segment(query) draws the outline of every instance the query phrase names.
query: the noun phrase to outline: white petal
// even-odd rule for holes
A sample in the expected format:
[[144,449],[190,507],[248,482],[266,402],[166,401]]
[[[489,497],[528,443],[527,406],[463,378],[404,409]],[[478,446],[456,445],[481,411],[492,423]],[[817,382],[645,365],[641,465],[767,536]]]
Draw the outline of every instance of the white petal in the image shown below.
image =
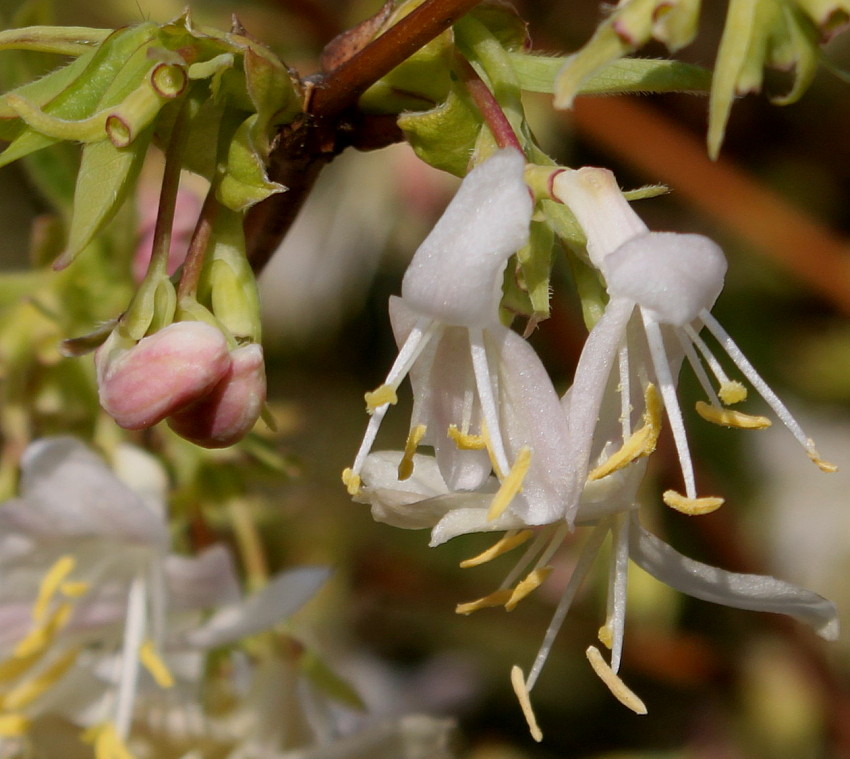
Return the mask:
[[469,173],[441,218],[416,252],[403,279],[402,297],[412,309],[451,325],[484,327],[497,321],[503,273],[508,258],[527,242],[533,203],[523,179],[524,157],[511,148],[496,153]]
[[628,241],[607,256],[603,271],[610,296],[630,299],[649,312],[653,319],[659,323],[682,327],[697,319],[702,310],[710,310],[722,290],[727,264],[722,250],[709,238],[697,234],[653,233],[647,232]]
[[229,550],[224,545],[213,545],[193,557],[173,555],[168,556],[164,563],[169,606],[171,610],[199,609],[207,609],[224,604],[237,602],[241,596],[239,580],[233,558]]
[[524,527],[525,523],[523,519],[512,513],[510,509],[494,520],[488,519],[488,511],[492,496],[484,496],[480,494],[469,494],[471,502],[476,503],[474,507],[459,507],[451,509],[434,527],[431,534],[430,547],[435,547],[457,536],[473,533],[502,532]]
[[28,447],[22,459],[21,498],[10,502],[0,509],[0,532],[17,532],[43,539],[57,539],[86,536],[108,537],[113,540],[126,540],[163,545],[167,540],[167,530],[161,514],[152,513],[146,501],[120,481],[102,459],[74,438],[57,437],[39,440]]
[[813,626],[818,635],[828,640],[836,640],[840,631],[836,608],[833,603],[815,593],[769,576],[728,572],[685,557],[643,528],[633,515],[633,529],[630,536],[630,556],[638,565],[658,579],[673,588],[696,598],[736,608],[785,614]]
[[203,626],[186,634],[186,640],[190,645],[201,648],[210,648],[220,646],[267,629],[293,614],[314,595],[330,575],[330,569],[323,567],[302,567],[275,576],[263,589],[247,598],[244,602],[227,606],[217,611]]
[[546,524],[563,518],[569,483],[566,474],[572,454],[568,438],[567,420],[549,376],[536,353],[527,341],[512,331],[500,326],[486,330],[488,350],[497,356],[499,391],[499,413],[502,432],[509,457],[513,460],[523,447],[531,451],[530,467],[522,483],[522,492],[509,508],[528,525]]

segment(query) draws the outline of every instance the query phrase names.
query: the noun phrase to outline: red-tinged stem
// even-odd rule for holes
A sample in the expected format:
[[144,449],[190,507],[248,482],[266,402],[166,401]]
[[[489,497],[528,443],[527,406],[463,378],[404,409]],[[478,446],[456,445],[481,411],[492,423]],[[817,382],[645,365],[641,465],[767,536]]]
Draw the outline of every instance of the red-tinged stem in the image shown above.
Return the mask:
[[466,59],[459,55],[456,58],[456,70],[500,148],[512,147],[523,153],[525,153],[516,134],[499,103],[493,93]]
[[218,203],[215,197],[215,183],[210,188],[205,198],[198,220],[196,224],[183,266],[177,293],[178,300],[195,296],[204,260],[211,236],[212,228],[218,208]]

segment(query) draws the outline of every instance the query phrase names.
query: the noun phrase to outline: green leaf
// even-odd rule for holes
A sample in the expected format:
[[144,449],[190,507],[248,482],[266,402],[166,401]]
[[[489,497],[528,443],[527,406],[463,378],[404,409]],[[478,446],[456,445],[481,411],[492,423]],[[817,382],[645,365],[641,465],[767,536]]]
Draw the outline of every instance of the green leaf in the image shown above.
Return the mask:
[[108,140],[88,144],[84,147],[74,195],[74,212],[69,233],[68,247],[54,265],[54,269],[64,268],[84,249],[109,221],[126,198],[129,188],[133,185],[143,162],[151,134],[149,129],[137,138],[128,148],[117,148]]
[[[677,61],[625,58],[613,62],[596,71],[583,81],[578,93],[584,95],[599,95],[629,93],[696,92],[709,92],[712,76],[710,71],[702,67]],[[533,55],[525,53],[511,53],[511,59],[523,89],[531,92],[552,93],[556,76],[566,59]]]
[[244,68],[247,90],[256,111],[256,118],[252,125],[251,138],[263,162],[267,161],[270,148],[270,140],[274,125],[290,122],[301,110],[301,94],[294,80],[285,66],[275,58],[260,55],[250,48],[244,54]]

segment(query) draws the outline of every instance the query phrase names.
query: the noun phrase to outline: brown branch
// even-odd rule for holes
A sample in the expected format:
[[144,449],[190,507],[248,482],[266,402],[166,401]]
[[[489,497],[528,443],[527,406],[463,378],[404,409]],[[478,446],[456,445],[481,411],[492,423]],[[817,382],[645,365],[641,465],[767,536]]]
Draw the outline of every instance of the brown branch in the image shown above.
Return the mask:
[[312,82],[304,118],[283,128],[270,158],[268,173],[270,179],[287,187],[287,192],[275,195],[253,207],[246,217],[245,228],[248,258],[255,272],[261,271],[293,222],[322,169],[337,154],[350,145],[370,149],[383,146],[401,139],[401,132],[384,118],[366,116],[355,109],[358,98],[368,87],[448,28],[482,0],[426,0],[423,4],[331,71]]
[[367,88],[448,28],[463,15],[479,4],[482,0],[427,0],[353,56],[324,77],[313,94],[310,111],[315,117],[326,118],[335,116],[356,103],[357,99]]

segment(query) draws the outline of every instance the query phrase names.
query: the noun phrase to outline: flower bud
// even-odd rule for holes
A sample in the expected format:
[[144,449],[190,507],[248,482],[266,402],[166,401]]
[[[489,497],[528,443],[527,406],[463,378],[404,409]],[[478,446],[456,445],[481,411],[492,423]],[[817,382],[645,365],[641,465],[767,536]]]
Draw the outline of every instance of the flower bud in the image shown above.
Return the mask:
[[116,330],[95,354],[100,404],[122,428],[135,430],[149,427],[178,410],[209,393],[231,369],[231,359],[225,338],[220,331],[208,324],[196,321],[185,321],[172,324],[127,348],[120,344],[124,339]]
[[227,373],[208,394],[171,415],[168,421],[169,426],[182,437],[206,448],[222,448],[236,443],[252,429],[260,414],[266,397],[266,382],[262,346],[252,343],[231,351],[231,366]]

